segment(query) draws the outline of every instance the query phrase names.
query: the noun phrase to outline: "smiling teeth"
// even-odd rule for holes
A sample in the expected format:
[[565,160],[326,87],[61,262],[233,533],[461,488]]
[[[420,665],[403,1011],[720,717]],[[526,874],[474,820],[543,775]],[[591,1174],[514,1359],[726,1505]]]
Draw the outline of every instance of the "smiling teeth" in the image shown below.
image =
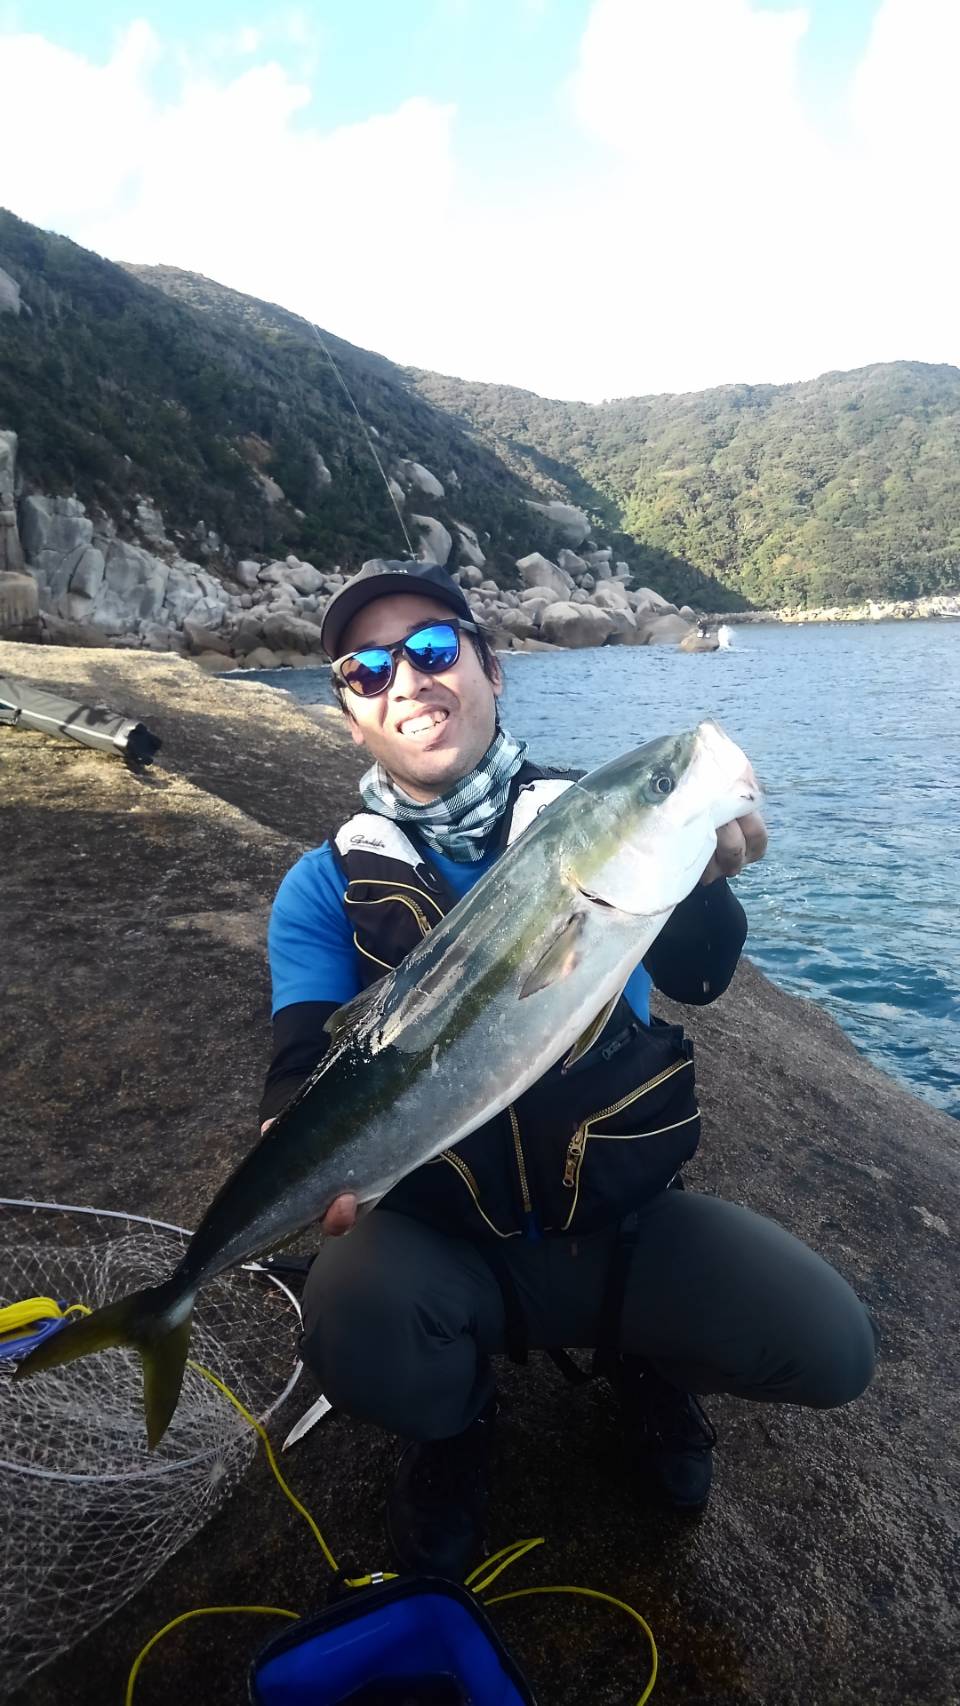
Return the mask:
[[416,735],[429,729],[446,719],[447,713],[443,711],[424,714],[416,718],[409,719],[399,726],[402,735]]

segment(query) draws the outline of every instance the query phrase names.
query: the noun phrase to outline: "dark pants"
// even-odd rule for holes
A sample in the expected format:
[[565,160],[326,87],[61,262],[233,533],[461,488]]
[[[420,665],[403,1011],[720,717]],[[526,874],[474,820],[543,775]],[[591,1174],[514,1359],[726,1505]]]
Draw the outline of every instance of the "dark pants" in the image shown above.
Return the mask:
[[[847,1403],[864,1391],[874,1371],[875,1336],[869,1314],[848,1285],[825,1261],[775,1223],[739,1206],[690,1191],[669,1190],[643,1207],[627,1276],[620,1334],[621,1349],[648,1358],[667,1381],[698,1394],[722,1392],[753,1400],[827,1407]],[[362,1218],[347,1236],[325,1240],[306,1280],[303,1356],[335,1407],[412,1439],[451,1437],[469,1425],[493,1394],[490,1355],[505,1350],[504,1306],[500,1286],[476,1243],[442,1234],[398,1213],[378,1209]],[[614,1233],[583,1237],[512,1238],[499,1243],[522,1303],[531,1347],[593,1347],[597,1343]]]

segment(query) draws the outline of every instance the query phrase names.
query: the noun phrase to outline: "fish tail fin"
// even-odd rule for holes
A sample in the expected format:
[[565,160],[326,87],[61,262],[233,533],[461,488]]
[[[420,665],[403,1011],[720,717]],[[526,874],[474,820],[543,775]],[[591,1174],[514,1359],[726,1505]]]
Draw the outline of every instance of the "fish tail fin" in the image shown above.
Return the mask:
[[181,1389],[192,1325],[193,1290],[186,1291],[175,1277],[158,1286],[135,1292],[63,1327],[42,1341],[16,1366],[15,1378],[22,1378],[63,1365],[115,1346],[133,1347],[140,1355],[143,1367],[145,1415],[149,1447],[158,1445],[175,1411]]

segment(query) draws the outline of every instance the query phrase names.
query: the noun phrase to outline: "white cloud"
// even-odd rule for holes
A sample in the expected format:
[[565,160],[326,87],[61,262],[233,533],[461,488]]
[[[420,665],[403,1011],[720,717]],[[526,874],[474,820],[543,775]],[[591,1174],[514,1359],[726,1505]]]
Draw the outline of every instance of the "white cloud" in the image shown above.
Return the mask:
[[[307,63],[311,69],[316,65],[324,35],[323,27],[302,8],[295,7],[284,10],[262,13],[256,23],[242,22],[226,30],[217,30],[201,34],[193,44],[193,57],[203,62],[222,63],[225,59],[249,57],[258,53],[285,52],[291,48],[299,49],[298,57],[301,68]],[[183,55],[184,63],[189,65],[189,55]]]
[[20,146],[0,150],[0,204],[22,213],[24,218],[79,236],[87,221],[122,202],[137,166],[142,138],[156,116],[147,81],[161,48],[148,24],[139,22],[129,27],[106,66],[96,66],[36,35],[11,35],[2,40],[5,135],[19,138]]
[[261,45],[262,33],[259,29],[253,26],[246,25],[239,28],[235,39],[237,52],[244,55],[248,55],[256,53]]
[[115,258],[178,264],[310,315],[335,332],[401,360],[570,397],[690,388],[731,380],[783,380],[900,355],[938,361],[960,358],[954,299],[958,256],[953,214],[958,151],[952,82],[960,53],[960,9],[955,0],[883,0],[849,93],[848,126],[820,130],[801,98],[796,70],[809,15],[801,8],[775,14],[745,0],[595,0],[563,99],[542,122],[566,125],[564,164],[545,180],[542,162],[517,157],[511,178],[467,202],[457,163],[455,109],[418,97],[352,126],[325,126],[312,108],[309,63],[299,53],[296,77],[269,53],[299,41],[306,14],[292,8],[236,30],[234,50],[247,56],[233,71],[179,63],[146,23],[133,24],[102,67],[29,34],[2,38],[6,129],[31,145],[0,154],[0,203]]
[[746,0],[675,0],[651,5],[647,0],[600,0],[593,8],[583,40],[573,96],[583,125],[643,168],[659,157],[668,159],[675,143],[689,150],[709,136],[712,156],[764,162],[805,137],[806,127],[794,86],[796,48],[809,23],[804,10],[779,13],[755,11]]
[[[148,26],[138,22],[126,32],[106,66],[97,66],[37,36],[9,36],[3,44],[9,133],[31,137],[30,149],[0,151],[0,202],[28,220],[58,230],[110,258],[176,264],[311,315],[342,336],[412,357],[417,341],[397,336],[403,314],[427,318],[433,286],[429,270],[419,274],[409,207],[418,198],[433,209],[439,229],[454,181],[450,137],[453,108],[415,99],[361,124],[323,130],[302,118],[312,92],[274,62],[256,64],[225,80],[187,69],[174,100],[160,101],[151,90],[160,45]],[[48,121],[35,123],[41,104]]]
[[852,106],[861,141],[890,168],[898,156],[908,163],[934,140],[945,147],[944,167],[956,163],[958,146],[956,118],[957,71],[960,60],[960,9],[953,0],[884,0],[876,15],[868,48],[853,81]]
[[313,45],[316,39],[316,28],[307,11],[301,8],[295,8],[284,15],[279,22],[279,33],[288,41],[298,46],[305,47]]
[[883,0],[850,94],[850,132],[838,138],[818,129],[798,93],[797,56],[808,21],[805,11],[770,13],[739,0],[596,0],[570,94],[581,125],[606,151],[596,175],[595,225],[620,228],[619,275],[599,324],[602,391],[691,387],[733,380],[782,380],[899,356],[933,360],[960,359],[952,280],[960,257],[952,211],[959,156],[953,84],[960,46],[960,10],[954,0]]

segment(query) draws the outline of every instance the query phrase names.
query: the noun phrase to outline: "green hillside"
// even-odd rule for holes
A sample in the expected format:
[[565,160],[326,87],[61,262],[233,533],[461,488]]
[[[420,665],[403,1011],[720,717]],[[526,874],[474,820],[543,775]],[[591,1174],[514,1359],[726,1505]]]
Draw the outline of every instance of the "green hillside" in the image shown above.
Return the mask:
[[870,598],[902,598],[960,587],[960,369],[899,361],[785,386],[730,386],[704,392],[631,399],[595,405],[551,401],[509,387],[474,384],[419,371],[410,373],[419,393],[484,439],[519,475],[549,477],[632,536],[639,548],[639,570],[648,552],[663,551],[717,578],[743,600],[758,605],[844,603]]
[[[406,369],[323,333],[388,472],[404,458],[423,463],[445,484],[444,498],[412,491],[406,510],[478,528],[495,578],[510,584],[517,556],[558,543],[523,499],[561,498],[588,510],[597,536],[630,562],[636,582],[710,609],[901,598],[960,587],[960,369],[902,361],[785,386],[728,386],[705,392],[626,399],[597,406],[553,401],[519,390]],[[301,554],[328,568],[404,551],[401,528],[349,400],[312,330],[295,315],[175,268],[120,267],[0,211],[0,265],[22,288],[23,312],[0,314],[0,424],[20,435],[20,476],[26,490],[76,494],[125,526],[137,494],[153,497],[188,556],[197,521],[216,531],[237,556]]]
[[[22,315],[0,314],[0,424],[20,435],[20,472],[27,489],[75,493],[119,519],[135,493],[148,494],[161,508],[172,531],[186,539],[200,518],[238,554],[307,554],[322,564],[353,567],[374,554],[401,555],[405,546],[397,518],[354,412],[315,336],[298,317],[173,268],[122,268],[0,211],[0,266],[22,286]],[[421,398],[392,363],[323,334],[388,468],[400,457],[423,462],[448,486],[446,500],[415,492],[407,508],[445,520],[460,519],[490,531],[490,560],[506,570],[543,537],[522,498],[535,494],[487,449]],[[258,473],[278,483],[287,501],[268,502]],[[315,453],[333,476],[326,484]],[[449,469],[455,469],[460,485],[446,483]]]

